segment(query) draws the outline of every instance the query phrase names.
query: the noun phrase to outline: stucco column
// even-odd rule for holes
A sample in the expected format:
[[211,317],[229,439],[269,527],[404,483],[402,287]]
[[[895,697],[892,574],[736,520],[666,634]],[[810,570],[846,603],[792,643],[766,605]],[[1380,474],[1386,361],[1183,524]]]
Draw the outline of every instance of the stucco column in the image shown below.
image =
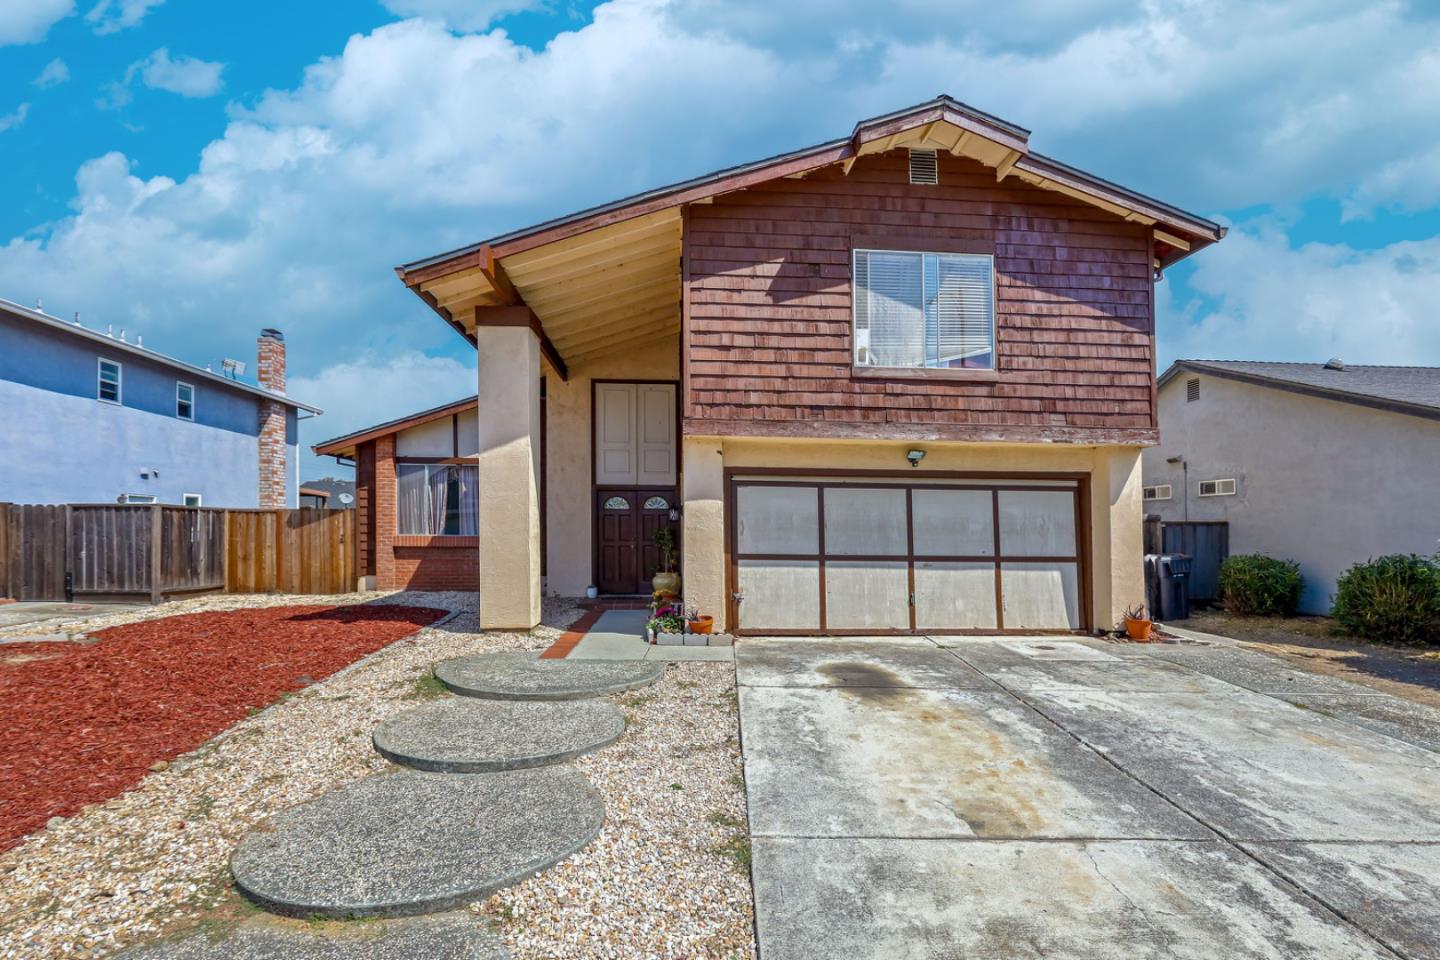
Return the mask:
[[726,629],[725,529],[723,456],[721,441],[715,438],[683,437],[682,442],[682,589],[686,603],[714,617],[716,631]]
[[1094,603],[1097,628],[1104,629],[1116,625],[1127,606],[1145,603],[1143,572],[1143,523],[1141,449],[1137,447],[1103,447],[1096,450],[1091,482],[1092,518],[1092,559],[1094,566]]
[[478,421],[479,511],[479,621],[482,629],[529,629],[539,624],[541,616],[541,571],[539,497],[540,401],[538,340],[527,326],[478,326],[477,331],[479,417]]

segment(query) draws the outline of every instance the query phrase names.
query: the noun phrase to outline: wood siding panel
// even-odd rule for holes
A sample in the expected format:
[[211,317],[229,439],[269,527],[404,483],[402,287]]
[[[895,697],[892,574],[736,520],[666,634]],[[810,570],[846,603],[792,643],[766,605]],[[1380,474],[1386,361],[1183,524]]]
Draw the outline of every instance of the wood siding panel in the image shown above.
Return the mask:
[[[776,180],[688,209],[686,239],[686,383],[684,406],[687,432],[836,436],[972,437],[1117,442],[1152,442],[1155,433],[1153,310],[1149,228],[1012,178],[997,184],[992,171],[973,161],[941,156],[939,186],[911,186],[904,150],[858,161],[847,178],[837,166],[800,180]],[[850,253],[853,246],[884,246],[890,238],[909,248],[994,250],[996,271],[997,381],[852,377]]]

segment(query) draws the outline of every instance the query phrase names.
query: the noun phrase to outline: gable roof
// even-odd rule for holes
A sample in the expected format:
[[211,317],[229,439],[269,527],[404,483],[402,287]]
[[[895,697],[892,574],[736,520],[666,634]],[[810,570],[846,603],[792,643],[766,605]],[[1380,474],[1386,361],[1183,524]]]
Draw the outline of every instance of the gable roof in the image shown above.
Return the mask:
[[320,456],[351,457],[360,444],[428,422],[478,407],[478,396],[472,396],[357,430],[351,433],[312,445],[312,452]]
[[1337,369],[1328,364],[1257,361],[1237,361],[1179,360],[1159,378],[1158,387],[1163,388],[1183,372],[1199,373],[1383,410],[1440,420],[1440,367],[1383,366],[1379,365],[1342,365]]
[[19,319],[33,322],[66,335],[72,336],[102,345],[106,352],[140,357],[173,370],[190,378],[215,384],[281,403],[286,406],[303,410],[317,416],[323,413],[321,409],[259,386],[236,380],[135,344],[84,327],[75,322],[69,322],[42,312],[0,298],[0,311]]
[[[564,379],[567,360],[589,358],[627,345],[614,331],[629,334],[644,328],[655,336],[679,333],[681,215],[683,207],[781,178],[796,178],[838,164],[847,175],[858,158],[903,147],[934,149],[993,167],[998,182],[1010,177],[1076,199],[1152,229],[1154,264],[1161,269],[1224,237],[1226,227],[1030,150],[1028,130],[943,95],[930,101],[857,123],[849,136],[685,180],[557,218],[397,267],[397,275],[450,325],[472,342],[475,310],[519,306],[529,314],[547,361]],[[625,289],[633,302],[617,305],[603,293]]]

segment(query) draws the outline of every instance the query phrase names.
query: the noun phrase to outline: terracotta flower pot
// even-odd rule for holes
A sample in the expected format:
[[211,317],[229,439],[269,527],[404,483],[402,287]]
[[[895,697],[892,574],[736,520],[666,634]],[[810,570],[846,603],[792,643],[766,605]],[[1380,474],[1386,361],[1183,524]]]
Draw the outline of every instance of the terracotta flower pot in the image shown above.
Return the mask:
[[1154,621],[1126,618],[1125,622],[1127,634],[1132,641],[1149,643]]
[[689,631],[694,634],[711,634],[713,630],[713,616],[701,616],[694,619],[688,620]]

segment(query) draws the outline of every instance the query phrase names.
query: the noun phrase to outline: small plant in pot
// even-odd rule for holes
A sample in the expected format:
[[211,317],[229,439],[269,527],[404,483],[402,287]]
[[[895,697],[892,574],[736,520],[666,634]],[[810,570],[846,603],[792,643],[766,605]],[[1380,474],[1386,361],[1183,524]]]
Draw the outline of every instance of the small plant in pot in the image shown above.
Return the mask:
[[660,570],[652,577],[652,586],[655,592],[662,592],[678,596],[680,585],[680,576],[675,571],[675,541],[673,529],[667,527],[662,527],[656,531],[653,540],[660,553]]
[[686,626],[686,620],[684,612],[677,601],[666,599],[657,601],[652,608],[652,615],[646,624],[648,637],[651,643],[655,643],[659,633],[683,633]]
[[1143,605],[1136,604],[1126,609],[1123,616],[1126,633],[1130,640],[1137,642],[1150,642],[1154,622],[1147,615]]

